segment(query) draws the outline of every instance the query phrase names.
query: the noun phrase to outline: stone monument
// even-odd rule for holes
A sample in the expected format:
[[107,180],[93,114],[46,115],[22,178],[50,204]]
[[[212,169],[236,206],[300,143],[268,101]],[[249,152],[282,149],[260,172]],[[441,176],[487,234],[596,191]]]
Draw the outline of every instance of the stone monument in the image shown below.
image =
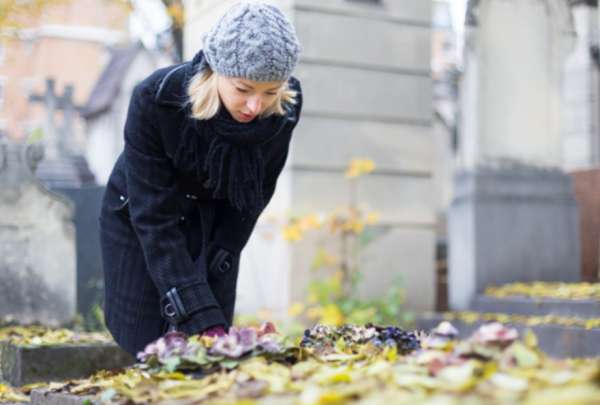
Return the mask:
[[24,324],[39,323],[55,326],[71,321],[75,315],[76,293],[76,280],[75,231],[72,221],[73,205],[67,199],[48,191],[34,177],[35,166],[43,157],[43,148],[38,144],[17,143],[0,140],[0,320],[13,321]]
[[520,281],[577,281],[580,276],[580,249],[577,207],[570,178],[561,171],[561,109],[562,69],[567,55],[573,44],[572,16],[567,0],[472,0],[469,5],[465,51],[465,74],[463,78],[461,97],[461,142],[459,148],[459,171],[455,180],[455,196],[449,211],[449,303],[453,310],[467,309],[476,295],[489,285]]

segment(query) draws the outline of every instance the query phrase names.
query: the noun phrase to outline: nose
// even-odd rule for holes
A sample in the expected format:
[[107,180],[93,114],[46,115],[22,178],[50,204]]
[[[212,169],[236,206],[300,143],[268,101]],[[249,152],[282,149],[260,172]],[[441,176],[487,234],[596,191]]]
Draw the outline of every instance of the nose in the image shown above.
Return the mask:
[[255,96],[257,97],[252,97],[248,99],[247,106],[253,115],[258,115],[260,112],[262,105],[262,100],[260,96]]

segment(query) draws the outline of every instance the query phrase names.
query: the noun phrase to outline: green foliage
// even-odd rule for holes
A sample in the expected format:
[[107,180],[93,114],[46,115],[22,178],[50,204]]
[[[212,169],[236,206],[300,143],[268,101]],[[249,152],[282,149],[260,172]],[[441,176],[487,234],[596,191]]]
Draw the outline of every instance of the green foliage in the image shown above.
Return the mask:
[[43,140],[45,135],[43,129],[39,127],[36,127],[29,135],[27,139],[27,143],[34,143],[39,142]]
[[354,271],[352,281],[352,289],[350,294],[343,294],[340,278],[335,275],[324,279],[310,281],[309,287],[309,295],[316,308],[325,308],[334,306],[338,308],[341,316],[339,321],[332,319],[320,319],[323,323],[336,324],[348,323],[355,324],[365,324],[369,322],[379,324],[399,324],[407,327],[411,326],[413,319],[412,314],[400,310],[404,301],[404,292],[401,277],[397,277],[395,281],[379,299],[365,299],[359,298],[358,288],[359,282],[363,277],[362,273]]
[[[378,222],[379,215],[375,212],[368,212],[357,205],[358,195],[358,183],[362,177],[375,169],[375,163],[367,159],[353,159],[348,166],[345,176],[350,186],[350,199],[347,206],[339,207],[323,217],[313,213],[305,216],[291,218],[283,231],[284,238],[292,243],[302,240],[306,232],[323,232],[322,244],[318,245],[311,267],[312,273],[323,272],[321,277],[314,276],[308,287],[308,307],[305,314],[309,319],[325,324],[340,325],[347,323],[363,324],[371,322],[381,324],[400,324],[404,326],[411,326],[414,315],[401,310],[404,299],[403,280],[399,277],[376,299],[361,299],[358,288],[364,276],[359,264],[361,255],[365,248],[371,244],[376,243],[378,239],[385,231],[384,227],[373,226]],[[325,246],[325,240],[337,239],[340,252],[330,252]]]
[[84,327],[86,331],[95,332],[106,332],[107,330],[104,319],[104,313],[102,308],[99,303],[95,303],[90,310],[86,315],[84,319]]

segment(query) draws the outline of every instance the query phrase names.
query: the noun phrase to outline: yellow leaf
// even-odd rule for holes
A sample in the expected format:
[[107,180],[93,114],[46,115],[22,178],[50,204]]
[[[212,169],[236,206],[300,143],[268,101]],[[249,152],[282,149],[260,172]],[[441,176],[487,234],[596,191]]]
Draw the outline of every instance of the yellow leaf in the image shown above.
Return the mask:
[[390,348],[386,348],[385,351],[385,356],[386,360],[392,363],[396,361],[398,357],[397,349],[396,347],[392,347]]
[[352,230],[355,234],[359,234],[363,232],[365,226],[364,223],[363,223],[359,221],[354,221],[354,223],[352,225]]
[[527,347],[534,349],[538,347],[538,339],[536,335],[532,330],[528,328],[525,333],[524,338],[524,342]]
[[325,306],[322,310],[320,318],[320,322],[326,325],[332,325],[339,326],[343,324],[344,320],[343,314],[337,305],[333,304],[330,304]]
[[319,229],[320,228],[322,224],[320,219],[318,215],[316,214],[310,214],[298,220],[298,224],[301,230],[303,231],[315,229]]
[[288,315],[291,317],[295,317],[299,315],[304,311],[305,307],[303,303],[299,302],[295,302],[288,310]]
[[335,370],[335,371],[325,376],[321,379],[321,383],[325,384],[352,383],[352,378],[349,372],[345,370]]
[[324,393],[320,396],[318,401],[317,404],[322,405],[330,405],[341,404],[346,402],[343,396],[338,393],[334,391],[329,391]]
[[287,225],[283,230],[283,236],[284,240],[292,242],[298,241],[302,240],[302,232],[299,226],[295,224],[291,225]]
[[355,178],[367,174],[371,172],[375,169],[375,164],[372,160],[368,159],[352,159],[346,171],[345,176],[347,178]]
[[332,255],[322,248],[319,248],[311,265],[311,268],[314,270],[324,267],[332,267],[336,265],[338,261],[336,257]]
[[365,219],[366,224],[369,225],[373,225],[379,222],[380,216],[380,214],[376,212],[372,212],[368,213]]
[[312,307],[307,310],[306,314],[309,319],[317,319],[321,317],[322,313],[322,308],[318,307]]

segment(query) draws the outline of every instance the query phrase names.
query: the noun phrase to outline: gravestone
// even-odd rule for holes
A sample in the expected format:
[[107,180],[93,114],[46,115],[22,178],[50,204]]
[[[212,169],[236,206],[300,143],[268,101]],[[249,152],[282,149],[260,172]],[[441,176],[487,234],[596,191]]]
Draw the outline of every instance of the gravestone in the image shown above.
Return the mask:
[[43,149],[38,145],[0,141],[0,319],[5,318],[21,323],[43,323],[47,325],[58,325],[71,321],[75,314],[76,291],[75,254],[75,233],[72,221],[73,211],[73,204],[66,199],[45,189],[34,177],[33,170],[43,155]]
[[[51,190],[69,198],[74,204],[74,221],[76,232],[77,294],[77,311],[87,317],[94,304],[101,305],[102,275],[100,252],[98,221],[100,203],[105,187],[98,186],[81,149],[75,140],[73,127],[75,115],[80,108],[74,104],[73,97],[74,89],[72,85],[66,85],[61,96],[56,92],[54,80],[49,78],[46,82],[46,91],[41,94],[32,94],[29,102],[42,104],[46,111],[43,141],[47,152],[37,168],[36,177]],[[62,111],[62,124],[58,124],[54,116]]]
[[459,154],[459,171],[455,179],[455,197],[449,211],[449,304],[452,309],[467,309],[476,295],[492,284],[501,284],[518,281],[578,281],[580,277],[580,252],[578,211],[570,178],[561,169],[561,87],[564,61],[573,44],[572,18],[567,0],[481,0],[470,2],[465,51],[465,72],[461,91],[462,127]]
[[558,170],[544,169],[525,166],[506,166],[493,168],[480,167],[475,170],[457,173],[455,181],[455,197],[450,210],[449,223],[451,244],[450,251],[449,294],[451,309],[467,309],[476,295],[491,285],[500,285],[512,282],[554,281],[575,282],[580,280],[578,212],[570,177]]

